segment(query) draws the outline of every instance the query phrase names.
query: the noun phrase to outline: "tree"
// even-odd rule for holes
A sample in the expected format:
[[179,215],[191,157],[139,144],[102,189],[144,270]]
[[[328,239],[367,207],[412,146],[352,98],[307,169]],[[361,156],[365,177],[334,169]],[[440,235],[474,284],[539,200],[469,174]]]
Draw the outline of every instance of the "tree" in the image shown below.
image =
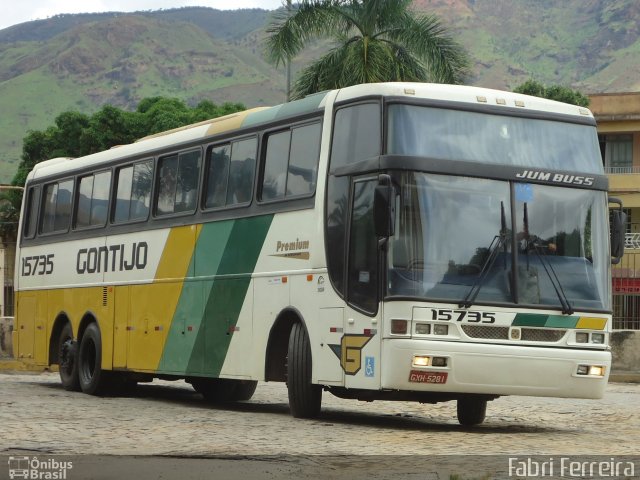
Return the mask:
[[363,83],[395,81],[427,81],[439,83],[462,83],[469,74],[469,62],[466,52],[451,36],[435,15],[417,15],[410,11],[411,0],[302,0],[296,7],[292,16],[286,9],[277,13],[267,30],[266,56],[277,66],[292,59],[314,39],[331,38],[337,44],[327,53],[302,70],[293,87],[292,98],[300,98],[319,91]]
[[584,107],[589,107],[589,98],[580,92],[561,85],[553,85],[548,87],[532,79],[530,79],[525,82],[514,89],[514,92],[540,97],[562,102]]
[[[42,131],[29,131],[23,140],[23,150],[20,164],[11,184],[15,186],[24,186],[28,174],[36,164],[44,160],[57,157],[78,157],[105,150],[117,145],[127,144],[147,135],[183,126],[243,110],[245,106],[239,103],[226,103],[220,106],[206,100],[201,102],[194,108],[187,106],[182,100],[162,97],[154,97],[141,100],[135,112],[126,111],[107,104],[91,116],[75,111],[66,111],[56,117],[53,125]],[[6,239],[16,236],[22,198],[22,193],[15,190],[0,192],[0,234]]]

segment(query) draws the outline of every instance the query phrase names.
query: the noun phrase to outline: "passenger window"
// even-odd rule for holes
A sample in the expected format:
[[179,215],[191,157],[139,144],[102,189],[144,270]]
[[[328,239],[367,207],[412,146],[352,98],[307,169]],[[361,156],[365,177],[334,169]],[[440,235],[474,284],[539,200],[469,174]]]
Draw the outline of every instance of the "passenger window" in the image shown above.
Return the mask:
[[268,136],[267,144],[262,191],[262,200],[271,200],[284,198],[285,194],[287,171],[291,133],[289,130]]
[[335,115],[334,130],[331,154],[331,170],[353,163],[366,160],[372,157],[380,155],[381,133],[380,106],[377,102],[352,106],[338,110]]
[[194,211],[197,203],[197,194],[200,166],[201,152],[197,150],[161,158],[159,162],[159,172],[158,181],[159,185],[156,212],[160,215]]
[[207,186],[205,200],[205,208],[218,208],[249,203],[252,197],[253,181],[254,177],[257,142],[257,138],[250,138],[211,148],[209,152],[207,178]]
[[107,218],[109,199],[109,191],[111,176],[111,172],[102,172],[97,174],[84,177],[80,179],[79,188],[77,209],[76,210],[76,220],[75,224],[76,228],[80,228],[94,226],[104,226]]
[[146,219],[148,216],[151,192],[151,184],[153,165],[151,160],[147,160],[127,167],[120,168],[116,175],[116,202],[113,220],[114,224],[136,220]]
[[39,189],[39,187],[31,187],[27,194],[27,209],[25,213],[23,232],[23,236],[26,238],[32,238],[35,236],[37,223],[37,204]]
[[41,224],[41,233],[47,233],[60,232],[68,230],[70,218],[72,194],[73,190],[73,179],[50,184],[45,187],[45,197],[44,206]]
[[319,157],[321,130],[320,122],[314,124],[297,127],[269,135],[267,141],[264,170],[261,194],[261,199],[266,201],[313,194],[315,190]]

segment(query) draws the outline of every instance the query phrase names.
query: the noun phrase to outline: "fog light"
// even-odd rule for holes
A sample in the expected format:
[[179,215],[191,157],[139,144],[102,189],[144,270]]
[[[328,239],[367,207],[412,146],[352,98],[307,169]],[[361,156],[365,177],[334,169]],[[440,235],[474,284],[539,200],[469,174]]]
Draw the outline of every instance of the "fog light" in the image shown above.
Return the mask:
[[589,366],[585,365],[579,365],[577,369],[577,374],[580,375],[588,375],[589,371]]
[[587,343],[588,341],[588,333],[584,332],[577,332],[576,335],[576,343]]
[[416,326],[416,333],[419,334],[423,335],[430,334],[431,330],[431,325],[426,323],[417,323]]
[[391,323],[391,333],[394,334],[405,334],[407,333],[407,329],[408,321],[406,320],[392,320]]
[[592,343],[597,344],[604,344],[605,336],[603,333],[592,333],[591,335],[591,339]]
[[438,324],[434,325],[433,331],[435,335],[448,335],[448,330],[449,326],[445,324]]
[[430,357],[426,356],[421,356],[415,355],[413,358],[412,365],[416,367],[424,367],[429,366],[430,362]]
[[445,357],[433,357],[432,362],[432,366],[437,367],[446,367],[447,365],[447,358]]
[[589,375],[592,376],[604,377],[605,368],[604,366],[591,366],[589,370]]

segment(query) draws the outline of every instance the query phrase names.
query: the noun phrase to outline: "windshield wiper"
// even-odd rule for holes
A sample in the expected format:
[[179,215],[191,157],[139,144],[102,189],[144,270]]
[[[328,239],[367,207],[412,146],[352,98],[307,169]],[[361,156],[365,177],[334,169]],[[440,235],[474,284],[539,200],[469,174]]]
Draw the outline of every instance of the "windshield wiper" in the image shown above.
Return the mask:
[[[503,202],[501,202],[501,229],[498,235],[495,236],[489,246],[489,253],[485,261],[482,266],[480,273],[465,296],[459,304],[459,308],[468,308],[472,306],[476,299],[485,281],[495,262],[498,257],[500,248],[506,245],[507,232],[505,211]],[[506,258],[504,258],[505,263],[504,267],[506,268]]]
[[569,315],[575,313],[564,291],[561,283],[551,263],[541,251],[540,245],[536,242],[540,239],[536,236],[531,236],[529,232],[528,211],[527,204],[525,201],[524,206],[524,219],[523,217],[525,239],[526,243],[525,250],[527,253],[527,271],[529,268],[529,263],[528,252],[532,250],[534,251],[550,280],[562,307],[562,313]]

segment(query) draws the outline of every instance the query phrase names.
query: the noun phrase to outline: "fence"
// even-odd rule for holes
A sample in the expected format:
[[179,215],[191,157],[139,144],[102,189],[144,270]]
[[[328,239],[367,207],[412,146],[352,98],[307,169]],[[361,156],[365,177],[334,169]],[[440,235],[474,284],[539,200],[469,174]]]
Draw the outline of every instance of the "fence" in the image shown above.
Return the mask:
[[640,233],[627,233],[625,237],[625,246],[626,250],[625,255],[619,264],[612,266],[613,308],[613,328],[620,330],[640,330]]

